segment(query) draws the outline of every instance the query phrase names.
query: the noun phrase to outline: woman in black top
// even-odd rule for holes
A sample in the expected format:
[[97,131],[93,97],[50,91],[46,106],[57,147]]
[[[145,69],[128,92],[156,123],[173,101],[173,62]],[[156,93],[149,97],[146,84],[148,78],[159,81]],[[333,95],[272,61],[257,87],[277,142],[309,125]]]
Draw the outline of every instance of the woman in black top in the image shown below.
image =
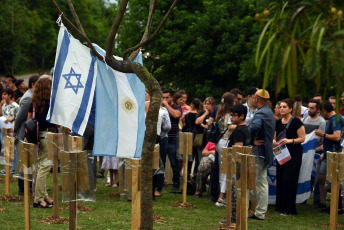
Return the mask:
[[296,200],[298,181],[300,169],[302,161],[302,155],[303,149],[301,143],[303,143],[305,139],[305,129],[302,122],[297,118],[292,117],[291,113],[293,108],[293,104],[288,100],[283,100],[280,104],[280,113],[283,119],[276,121],[276,130],[274,144],[279,141],[287,146],[292,159],[281,165],[277,161],[276,165],[277,171],[277,180],[276,203],[276,211],[281,213],[281,215],[290,215],[288,214],[296,215]]
[[53,163],[48,159],[48,153],[46,135],[47,137],[48,130],[52,129],[55,130],[56,126],[46,121],[46,119],[49,108],[52,80],[47,77],[42,77],[36,82],[32,98],[32,102],[29,111],[28,115],[28,119],[30,119],[34,116],[38,120],[39,136],[39,152],[37,158],[37,175],[35,189],[35,194],[33,206],[35,208],[39,207],[46,208],[51,208],[53,204],[52,199],[48,197],[48,194],[46,190],[46,177],[50,170]]

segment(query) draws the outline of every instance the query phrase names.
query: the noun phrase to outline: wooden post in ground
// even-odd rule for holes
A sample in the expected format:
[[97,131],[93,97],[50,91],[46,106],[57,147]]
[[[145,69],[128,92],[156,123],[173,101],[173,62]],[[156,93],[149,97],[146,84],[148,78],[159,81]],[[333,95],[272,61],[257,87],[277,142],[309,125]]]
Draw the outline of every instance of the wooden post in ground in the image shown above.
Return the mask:
[[70,197],[69,216],[69,229],[72,230],[76,230],[77,226],[77,213],[76,215],[77,207],[77,189],[76,185],[77,183],[76,176],[77,170],[76,172],[77,166],[77,155],[76,157],[77,152],[81,152],[82,150],[82,137],[74,136],[69,136],[68,139],[68,151],[70,155],[70,165],[69,170],[70,168],[69,181],[70,190],[69,193]]
[[232,149],[230,148],[222,148],[222,162],[223,168],[225,172],[224,172],[226,175],[226,225],[227,227],[231,226],[232,204],[232,170],[231,166],[232,166],[231,162],[232,152],[231,154]]
[[58,165],[59,153],[64,147],[63,138],[63,134],[61,133],[48,133],[47,135],[48,145],[48,149],[49,155],[52,159],[53,163],[53,204],[54,202],[53,209],[53,217],[58,219],[59,215],[58,194]]
[[141,185],[140,176],[141,172],[140,167],[140,159],[131,159],[132,171],[132,221],[131,228],[132,230],[136,230],[140,229],[141,217]]
[[256,204],[256,199],[255,182],[255,178],[256,174],[255,173],[256,168],[255,166],[256,158],[253,154],[252,156],[252,147],[248,147],[244,146],[243,149],[243,153],[248,155],[247,161],[248,173],[248,182],[247,180],[248,185],[248,189],[252,191],[251,197],[251,209],[254,213],[255,212]]
[[127,199],[130,200],[128,199],[132,200],[132,193],[131,195],[132,189],[132,163],[131,159],[126,159],[125,162],[125,189],[127,192]]
[[11,162],[11,158],[13,161],[14,157],[14,137],[11,137],[7,136],[5,137],[4,138],[4,154],[6,163],[6,167],[5,186],[5,195],[10,195],[10,176]]
[[166,184],[173,184],[173,173],[170,161],[168,156],[167,155],[166,153],[165,171],[165,176]]
[[331,194],[330,215],[330,224],[329,229],[332,230],[336,229],[337,219],[338,211],[337,213],[338,208],[339,190],[339,186],[338,169],[339,171],[338,164],[338,153],[327,153],[327,180],[331,180]]
[[[231,150],[232,156],[232,162],[231,160],[232,166],[232,175],[235,175],[236,179],[236,188],[235,186],[236,194],[236,229],[241,229],[241,211],[240,211],[242,207],[241,204],[241,159],[239,156],[240,153],[242,153],[242,146],[238,146],[234,145],[233,147],[232,145],[232,152]],[[234,164],[234,168],[233,166]]]
[[186,203],[187,187],[188,166],[188,156],[191,155],[192,155],[192,133],[185,133],[181,132],[179,135],[179,151],[182,156],[183,154],[183,184],[182,201],[184,204]]
[[[124,162],[121,160],[123,159],[119,159],[120,163],[119,168],[118,171],[118,184],[119,182],[118,190],[119,194],[122,194],[124,189],[124,182],[123,175],[124,177],[123,173]],[[123,164],[121,164],[122,162],[123,162]]]
[[158,144],[156,144],[154,148],[153,159],[153,163],[152,168],[153,170],[158,169],[159,169],[160,155],[159,153],[160,149],[160,145]]
[[240,209],[237,211],[241,212],[241,229],[243,230],[247,230],[247,226],[248,208],[248,192],[247,181],[248,177],[247,170],[247,159],[248,155],[244,154],[240,154],[241,160],[241,170],[240,174],[241,180],[241,211]]
[[18,158],[21,159],[19,166],[19,172],[24,174],[24,208],[25,226],[25,230],[29,230],[31,228],[30,223],[30,184],[29,179],[30,171],[32,171],[32,166],[34,163],[34,158],[30,157],[35,155],[35,146],[36,145],[23,142],[19,142],[18,145]]

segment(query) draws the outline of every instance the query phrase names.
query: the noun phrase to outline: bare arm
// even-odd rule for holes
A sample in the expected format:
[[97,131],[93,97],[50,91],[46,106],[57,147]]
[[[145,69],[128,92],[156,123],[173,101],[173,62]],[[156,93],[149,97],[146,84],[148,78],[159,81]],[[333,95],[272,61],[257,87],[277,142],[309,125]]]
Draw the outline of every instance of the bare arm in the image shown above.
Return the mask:
[[202,156],[205,156],[203,157],[210,155],[211,154],[215,155],[215,151],[210,151],[206,149],[205,148],[202,152]]
[[339,140],[340,142],[341,131],[339,130],[334,131],[333,134],[326,134],[322,131],[318,129],[316,129],[315,132],[316,135],[320,137],[323,137],[329,140],[338,142]]
[[171,116],[176,119],[179,119],[181,116],[181,112],[172,108],[166,101],[164,101],[162,102],[164,106],[168,111]]

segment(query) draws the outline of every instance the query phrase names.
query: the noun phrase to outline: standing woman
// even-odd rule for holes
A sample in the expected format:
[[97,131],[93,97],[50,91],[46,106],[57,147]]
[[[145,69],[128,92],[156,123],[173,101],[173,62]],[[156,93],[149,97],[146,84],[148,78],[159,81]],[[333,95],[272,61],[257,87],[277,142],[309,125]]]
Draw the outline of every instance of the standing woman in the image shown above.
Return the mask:
[[293,103],[288,100],[282,100],[280,104],[280,113],[283,118],[276,122],[276,130],[274,144],[279,141],[287,146],[292,159],[281,165],[278,163],[276,164],[277,172],[277,180],[276,203],[275,210],[283,215],[296,215],[296,202],[297,188],[300,169],[302,161],[302,155],[303,149],[301,143],[303,143],[305,139],[305,129],[302,122],[298,118],[294,118],[291,114],[293,109]]
[[33,117],[33,112],[36,114],[34,115],[38,122],[39,134],[39,152],[37,158],[37,175],[35,189],[35,194],[33,206],[35,208],[39,207],[44,208],[51,208],[53,204],[52,200],[48,196],[46,188],[46,178],[52,166],[52,162],[48,160],[47,135],[48,131],[51,132],[56,132],[56,126],[46,121],[47,114],[49,109],[51,90],[52,80],[47,77],[40,77],[38,81],[36,82],[28,115],[28,120]]
[[[235,97],[232,93],[227,92],[223,94],[223,95],[217,111],[215,120],[218,124],[219,128],[219,132],[221,136],[219,141],[216,144],[216,150],[218,153],[218,160],[219,164],[220,166],[222,150],[226,145],[227,144],[230,133],[229,127],[228,123],[230,123],[230,116],[229,114],[231,110],[231,107],[234,105]],[[218,199],[215,205],[220,207],[226,205],[225,195],[226,193],[226,174],[220,173],[219,181],[220,183],[220,194]]]

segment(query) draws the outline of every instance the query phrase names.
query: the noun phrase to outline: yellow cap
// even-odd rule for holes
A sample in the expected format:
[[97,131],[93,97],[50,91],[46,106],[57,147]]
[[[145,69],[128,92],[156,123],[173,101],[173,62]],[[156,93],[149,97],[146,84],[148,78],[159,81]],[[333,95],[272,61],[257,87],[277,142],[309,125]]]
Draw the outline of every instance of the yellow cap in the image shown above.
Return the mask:
[[263,89],[257,89],[256,95],[257,95],[262,98],[266,99],[270,99],[270,96],[268,91]]

